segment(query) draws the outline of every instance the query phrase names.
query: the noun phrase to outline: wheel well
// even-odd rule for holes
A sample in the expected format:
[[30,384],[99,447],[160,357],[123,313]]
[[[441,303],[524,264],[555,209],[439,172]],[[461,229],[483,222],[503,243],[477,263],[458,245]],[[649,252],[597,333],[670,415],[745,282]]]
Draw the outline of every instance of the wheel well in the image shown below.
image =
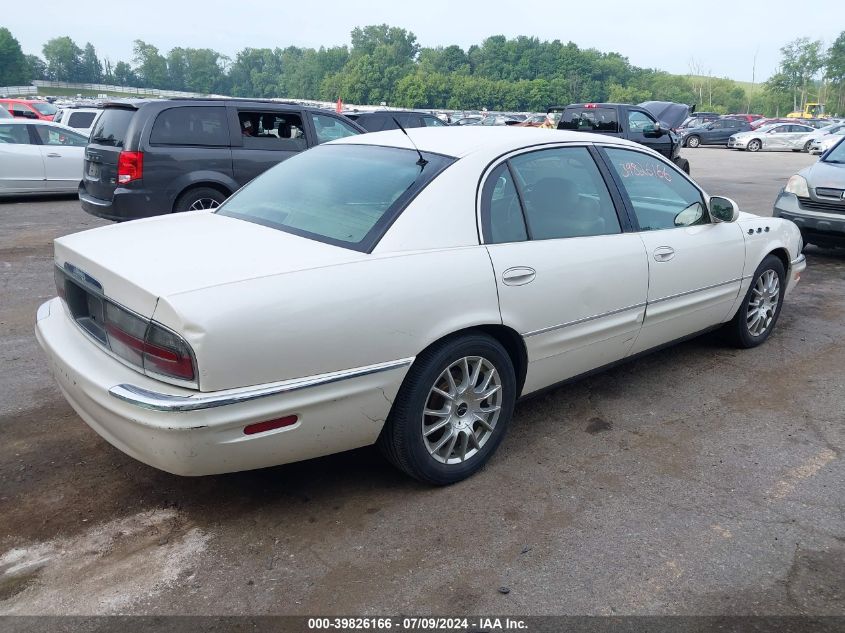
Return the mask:
[[789,275],[790,261],[789,255],[785,248],[776,248],[768,254],[773,255],[780,259],[783,264],[785,272]]
[[192,183],[179,192],[174,201],[174,209],[175,211],[176,205],[181,197],[191,190],[203,187],[211,188],[216,190],[226,197],[230,196],[232,192],[226,187],[216,182],[195,182],[197,183]]
[[520,395],[525,381],[527,370],[527,351],[523,339],[513,328],[500,324],[485,324],[471,327],[456,331],[433,342],[429,347],[437,344],[445,340],[453,338],[475,331],[484,333],[498,341],[505,349],[513,364],[517,383],[517,398]]

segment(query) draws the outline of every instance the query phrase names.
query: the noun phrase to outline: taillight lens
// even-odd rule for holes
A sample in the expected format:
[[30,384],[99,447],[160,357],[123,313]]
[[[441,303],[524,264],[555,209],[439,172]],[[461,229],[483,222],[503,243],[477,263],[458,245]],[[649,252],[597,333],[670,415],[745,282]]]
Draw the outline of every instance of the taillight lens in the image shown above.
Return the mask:
[[118,184],[126,184],[143,177],[143,153],[139,152],[121,151],[118,158],[117,175]]
[[185,342],[177,335],[154,323],[150,322],[127,311],[108,301],[105,306],[105,329],[108,336],[108,345],[112,352],[131,363],[142,368],[145,374],[154,374],[191,382],[195,379],[194,365],[190,350]]

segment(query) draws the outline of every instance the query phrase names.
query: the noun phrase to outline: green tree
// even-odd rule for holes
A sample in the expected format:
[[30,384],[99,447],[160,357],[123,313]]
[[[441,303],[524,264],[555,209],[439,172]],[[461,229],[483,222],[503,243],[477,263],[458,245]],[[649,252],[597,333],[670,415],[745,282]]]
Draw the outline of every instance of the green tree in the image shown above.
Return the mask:
[[25,57],[27,78],[28,77],[30,81],[35,80],[47,80],[48,78],[47,65],[45,61],[36,55],[27,54]]
[[115,64],[113,72],[114,83],[120,86],[130,86],[137,87],[139,83],[138,77],[137,77],[129,64],[123,61],[120,61]]
[[825,69],[825,77],[832,82],[835,93],[837,95],[835,103],[829,110],[836,113],[841,113],[845,112],[845,31],[842,31],[827,51]]
[[807,101],[808,89],[811,82],[824,65],[824,58],[822,52],[822,42],[818,40],[811,40],[805,36],[793,40],[780,49],[782,54],[781,65],[781,73],[786,77],[793,94],[793,106],[795,110],[802,109]]
[[82,51],[70,37],[64,36],[51,39],[42,48],[47,65],[47,73],[50,78],[59,81],[74,82],[81,81],[83,76],[82,63]]
[[99,83],[103,77],[103,69],[102,64],[98,58],[94,46],[89,42],[84,47],[81,58],[81,64],[82,80],[91,83]]
[[154,88],[162,88],[166,86],[168,82],[167,62],[156,47],[141,40],[135,40],[133,48],[133,60],[136,66],[134,72],[143,87]]
[[0,85],[4,86],[28,84],[32,77],[25,57],[18,41],[6,27],[0,27]]

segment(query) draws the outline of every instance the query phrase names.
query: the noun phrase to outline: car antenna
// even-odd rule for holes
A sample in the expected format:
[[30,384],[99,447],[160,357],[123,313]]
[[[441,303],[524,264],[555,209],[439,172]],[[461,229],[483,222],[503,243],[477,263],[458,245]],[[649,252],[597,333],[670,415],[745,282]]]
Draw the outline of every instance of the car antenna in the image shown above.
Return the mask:
[[401,124],[396,117],[392,117],[393,120],[399,128],[408,138],[412,145],[419,155],[419,159],[416,164],[422,168],[430,162],[425,159],[419,149],[409,135],[405,129]]

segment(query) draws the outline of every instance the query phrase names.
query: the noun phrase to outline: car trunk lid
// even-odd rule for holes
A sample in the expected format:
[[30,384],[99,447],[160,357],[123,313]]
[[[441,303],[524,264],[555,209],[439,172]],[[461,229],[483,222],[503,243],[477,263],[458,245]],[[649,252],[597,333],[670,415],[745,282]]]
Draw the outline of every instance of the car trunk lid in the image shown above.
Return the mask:
[[365,259],[366,254],[298,236],[250,222],[205,211],[145,219],[104,227],[59,238],[55,242],[55,259],[58,266],[90,277],[89,284],[99,284],[103,295],[147,318],[152,317],[158,298],[218,285]]

